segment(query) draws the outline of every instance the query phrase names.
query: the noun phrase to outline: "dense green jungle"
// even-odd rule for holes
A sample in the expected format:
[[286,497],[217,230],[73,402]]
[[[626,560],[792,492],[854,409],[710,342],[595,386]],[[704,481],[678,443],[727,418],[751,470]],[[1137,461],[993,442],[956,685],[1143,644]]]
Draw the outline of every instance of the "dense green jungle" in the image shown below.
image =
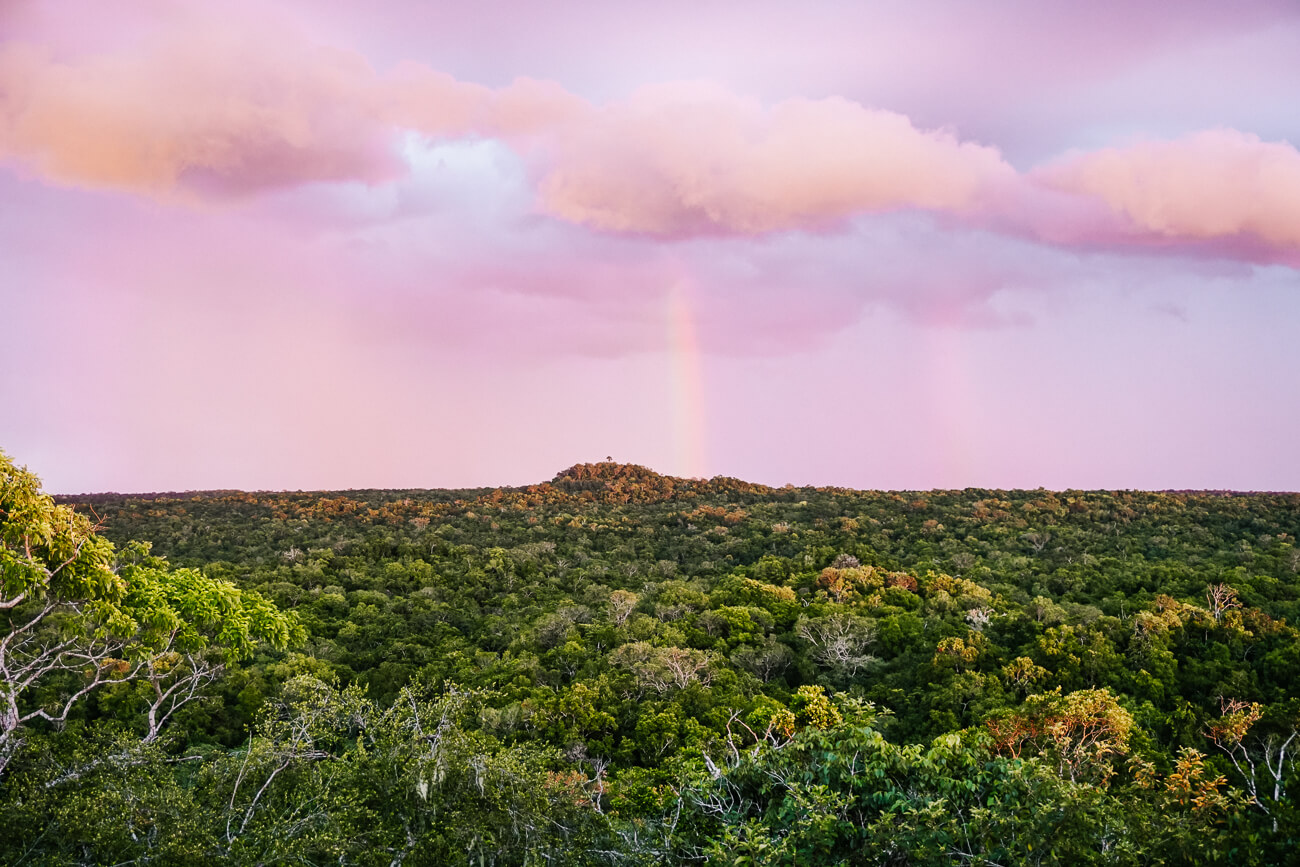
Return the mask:
[[761,486],[729,478],[690,481],[615,462],[575,465],[543,484],[501,489],[254,493],[232,491],[45,497],[29,474],[0,455],[0,564],[8,638],[1,637],[0,862],[7,864],[517,864],[916,865],[1296,863],[1300,684],[1300,495],[1285,493],[987,490],[900,492]]

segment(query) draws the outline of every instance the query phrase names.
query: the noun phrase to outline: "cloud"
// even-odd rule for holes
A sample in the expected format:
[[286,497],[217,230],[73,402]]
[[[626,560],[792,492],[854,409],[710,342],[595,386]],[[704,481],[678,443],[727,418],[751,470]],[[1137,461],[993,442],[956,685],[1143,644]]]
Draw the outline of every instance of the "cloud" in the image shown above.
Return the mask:
[[559,125],[576,119],[590,111],[590,104],[555,83],[520,77],[500,90],[460,81],[449,75],[412,62],[404,62],[395,67],[384,83],[383,110],[385,118],[395,126],[421,132],[433,138],[493,137],[514,141],[523,147],[535,136],[546,134]]
[[1227,128],[1200,132],[1172,141],[1156,141],[1071,155],[1032,171],[1031,180],[1047,189],[1077,195],[1103,204],[1116,219],[1109,227],[1078,231],[1078,240],[1100,236],[1112,242],[1159,243],[1218,243],[1219,250],[1250,258],[1269,252],[1300,262],[1300,153],[1288,143],[1262,141],[1256,136]]
[[558,129],[552,159],[538,186],[542,209],[556,217],[602,230],[668,236],[755,234],[795,229],[820,229],[858,214],[916,208],[960,212],[975,210],[987,185],[1013,174],[995,149],[960,141],[950,133],[918,131],[904,115],[865,108],[842,98],[787,100],[768,107],[709,84],[683,83],[646,88]]
[[924,211],[944,223],[1072,249],[1152,248],[1247,261],[1300,265],[1300,154],[1292,145],[1229,129],[1208,130],[1175,139],[1071,153],[1021,174],[992,146],[962,139],[950,129],[924,130],[907,116],[838,97],[794,98],[767,103],[706,81],[652,85],[602,105],[591,103],[557,83],[521,77],[494,89],[409,60],[380,73],[359,52],[317,44],[291,22],[265,21],[255,7],[240,4],[221,22],[199,5],[160,19],[142,13],[94,38],[23,27],[0,50],[0,158],[56,185],[130,191],[169,200],[227,200],[322,184],[389,185],[418,171],[409,144],[413,134],[434,143],[490,142],[513,153],[523,168],[534,212],[594,233],[679,241],[841,231],[862,217]]
[[0,48],[0,153],[24,161],[45,178],[66,185],[130,190],[165,196],[178,190],[221,196],[321,181],[356,180],[379,182],[397,176],[405,169],[393,151],[394,131],[379,115],[374,73],[360,55],[217,22],[168,26],[117,48],[60,59],[40,45],[13,43]]

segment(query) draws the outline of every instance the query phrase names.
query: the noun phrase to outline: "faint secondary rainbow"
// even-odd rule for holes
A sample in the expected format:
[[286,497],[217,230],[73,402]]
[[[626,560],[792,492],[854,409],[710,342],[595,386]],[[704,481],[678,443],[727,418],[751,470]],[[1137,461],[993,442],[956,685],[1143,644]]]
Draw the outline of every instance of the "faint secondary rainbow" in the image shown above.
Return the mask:
[[969,362],[961,329],[950,322],[939,321],[923,332],[926,336],[928,399],[930,406],[930,423],[938,428],[934,433],[938,447],[931,463],[934,474],[927,484],[944,488],[958,488],[975,485],[976,481],[976,466],[971,450],[971,425],[976,424],[980,414],[974,398],[975,390],[969,374]]
[[679,281],[671,286],[666,295],[666,322],[670,375],[669,392],[672,420],[673,454],[676,473],[688,477],[701,477],[705,475],[704,444],[705,419],[699,347],[695,327],[694,314],[685,284]]

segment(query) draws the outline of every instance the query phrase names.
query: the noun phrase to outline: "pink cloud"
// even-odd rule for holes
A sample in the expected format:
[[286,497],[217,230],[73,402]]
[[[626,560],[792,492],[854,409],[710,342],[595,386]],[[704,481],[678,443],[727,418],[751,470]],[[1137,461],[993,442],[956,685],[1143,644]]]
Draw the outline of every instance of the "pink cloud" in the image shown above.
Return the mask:
[[916,208],[963,212],[977,208],[984,187],[1013,173],[994,149],[957,140],[951,133],[918,131],[904,115],[869,109],[841,98],[787,100],[768,107],[709,84],[682,83],[642,89],[626,100],[612,103],[557,131],[557,145],[539,187],[540,204],[549,214],[601,230],[669,236],[754,234],[793,229],[818,229],[856,214]]
[[486,87],[460,82],[449,75],[413,62],[404,62],[395,67],[388,79],[383,101],[386,120],[394,125],[420,131],[432,137],[460,137],[486,126],[485,109],[493,91]]
[[309,22],[265,21],[258,7],[240,3],[220,22],[201,6],[180,4],[163,17],[145,3],[101,32],[85,26],[62,32],[50,21],[19,26],[0,52],[0,158],[60,185],[131,191],[168,199],[221,199],[326,182],[388,183],[414,170],[401,144],[412,130],[433,140],[493,139],[519,155],[537,212],[597,232],[673,239],[734,237],[839,229],[856,216],[924,210],[946,221],[1067,247],[1165,247],[1249,261],[1300,263],[1300,155],[1293,146],[1229,129],[1208,130],[1173,140],[1073,153],[1021,175],[992,146],[961,139],[954,131],[922,129],[908,116],[837,97],[761,101],[714,83],[655,84],[597,106],[557,83],[521,77],[498,89],[466,81],[411,60],[380,73],[357,51],[324,46],[309,38]]
[[0,155],[58,184],[98,189],[120,189],[169,198],[178,191],[204,198],[246,194],[318,182],[387,182],[406,173],[408,167],[397,152],[402,133],[411,129],[434,138],[503,137],[526,149],[535,138],[591,107],[554,83],[522,78],[499,90],[459,80],[422,64],[403,62],[381,77],[358,52],[313,43],[295,26],[261,20],[247,10],[219,21],[200,10],[186,9],[161,18],[130,17],[96,38],[52,31],[50,24],[29,27],[20,39],[0,46]]
[[[1300,154],[1291,144],[1261,141],[1257,136],[1229,129],[1202,131],[1176,140],[1150,142],[1071,155],[1032,171],[1030,179],[1051,190],[1081,195],[1104,205],[1122,222],[1109,228],[1113,241],[1188,242],[1225,242],[1238,245],[1244,259],[1258,254],[1261,247],[1299,262],[1294,254],[1300,250]],[[1095,228],[1077,233],[1083,241],[1098,234]]]
[[396,67],[385,82],[384,114],[394,126],[421,132],[433,138],[498,137],[519,142],[521,147],[532,136],[549,132],[559,125],[576,119],[590,111],[590,104],[555,83],[520,77],[505,87],[496,90],[477,84],[458,81],[449,75],[412,62],[403,62]]
[[404,169],[392,150],[394,131],[381,120],[375,105],[375,76],[362,56],[348,51],[277,38],[268,32],[206,20],[178,22],[128,39],[111,48],[58,59],[44,42],[7,44],[0,52],[0,154],[29,164],[42,176],[61,184],[166,194],[178,188],[220,196],[317,181],[392,179]]
[[854,214],[903,208],[970,209],[988,178],[1011,173],[993,149],[959,141],[951,133],[919,131],[904,115],[870,109],[841,98],[785,100],[769,107],[715,85],[686,83],[648,87],[599,109],[557,84],[525,78],[494,90],[407,60],[380,77],[359,53],[317,45],[292,26],[264,23],[244,10],[223,23],[191,8],[158,22],[145,16],[96,40],[72,40],[40,28],[0,49],[0,152],[60,184],[170,195],[177,191],[218,197],[323,181],[384,182],[406,172],[395,145],[405,129],[438,139],[499,138],[524,155],[533,167],[543,212],[600,230],[679,236],[694,234],[755,234],[793,228],[819,228]]

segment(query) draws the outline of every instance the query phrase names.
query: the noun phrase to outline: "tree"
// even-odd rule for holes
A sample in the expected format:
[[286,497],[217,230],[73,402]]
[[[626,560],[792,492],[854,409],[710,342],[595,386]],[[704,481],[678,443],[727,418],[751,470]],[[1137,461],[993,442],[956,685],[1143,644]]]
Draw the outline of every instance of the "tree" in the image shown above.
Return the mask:
[[198,697],[200,688],[217,676],[227,660],[248,655],[260,644],[282,649],[301,632],[295,620],[258,595],[190,569],[171,569],[163,559],[151,556],[147,544],[131,543],[121,557],[85,516],[41,493],[38,478],[0,452],[0,637],[0,773],[24,743],[23,731],[36,720],[61,725],[83,698],[103,686],[136,681],[145,684],[146,740],[151,742],[178,709]]
[[599,778],[589,780],[562,761],[558,752],[525,745],[505,746],[475,728],[484,694],[450,685],[440,691],[417,683],[403,689],[390,707],[375,705],[356,684],[344,688],[302,675],[286,683],[282,700],[268,704],[245,750],[228,756],[212,767],[211,815],[216,822],[217,860],[236,863],[487,864],[568,863],[595,817],[603,784]]
[[697,681],[708,684],[711,678],[710,667],[715,662],[712,654],[693,649],[674,647],[658,647],[642,641],[623,645],[610,655],[609,659],[615,665],[632,673],[643,691],[649,689],[660,695],[676,690],[680,690]]
[[875,639],[875,628],[871,621],[848,614],[833,614],[820,618],[800,617],[796,627],[797,634],[812,647],[811,654],[816,661],[826,666],[851,676],[872,663],[876,659],[865,651]]
[[1278,820],[1274,810],[1286,800],[1286,775],[1296,761],[1294,745],[1300,734],[1300,719],[1294,714],[1280,714],[1281,719],[1271,720],[1273,731],[1263,734],[1252,730],[1265,714],[1260,704],[1221,698],[1221,716],[1207,724],[1206,736],[1227,756],[1243,780],[1250,803],[1272,819],[1273,830],[1277,832]]
[[1105,784],[1113,773],[1110,757],[1127,754],[1129,737],[1134,725],[1133,717],[1118,702],[1108,689],[1090,689],[1077,691],[1061,696],[1059,688],[1050,693],[1029,696],[1018,711],[989,718],[986,722],[996,752],[1016,758],[1040,754],[1056,760],[1059,774],[1073,782],[1088,779]]

